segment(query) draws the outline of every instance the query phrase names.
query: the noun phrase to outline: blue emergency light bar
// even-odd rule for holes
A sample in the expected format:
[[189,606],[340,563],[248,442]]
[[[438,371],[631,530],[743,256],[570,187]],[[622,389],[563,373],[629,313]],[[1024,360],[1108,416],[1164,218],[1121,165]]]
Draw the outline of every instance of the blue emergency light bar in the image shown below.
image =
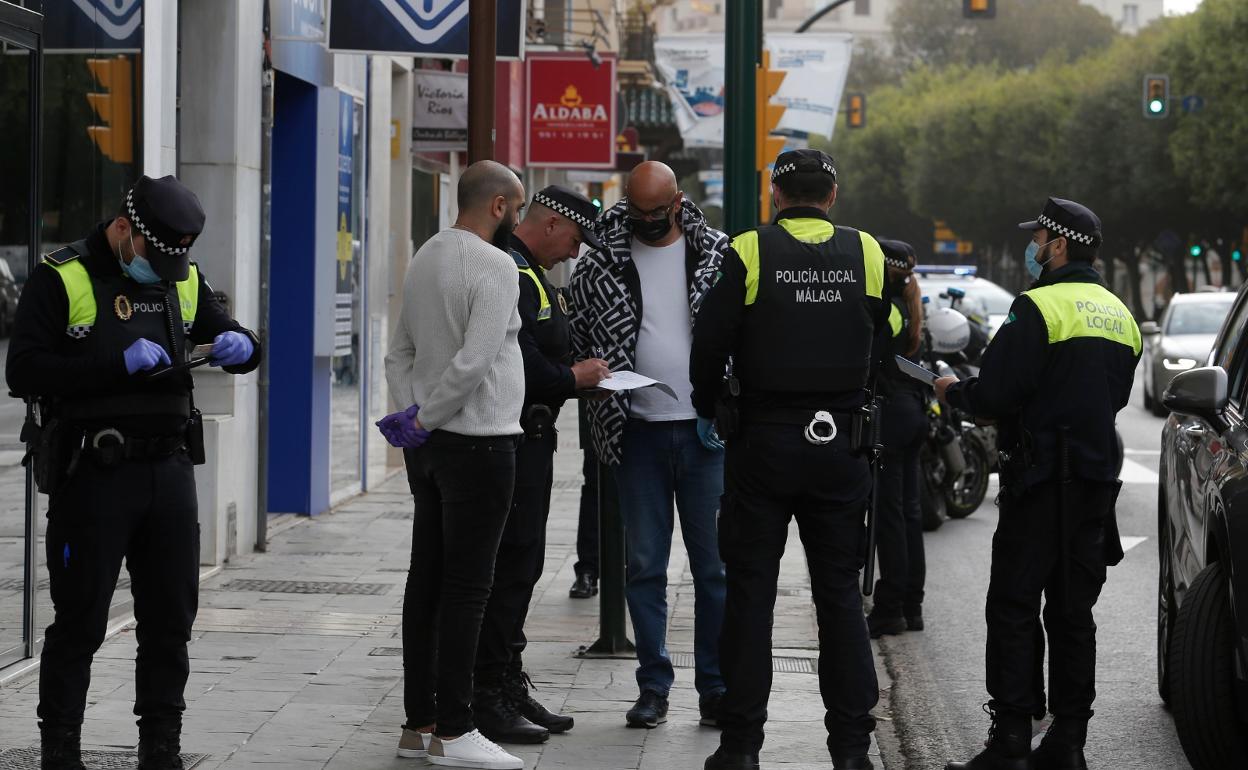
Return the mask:
[[918,265],[914,268],[914,272],[925,275],[945,275],[968,276],[973,277],[977,275],[977,267],[972,265]]

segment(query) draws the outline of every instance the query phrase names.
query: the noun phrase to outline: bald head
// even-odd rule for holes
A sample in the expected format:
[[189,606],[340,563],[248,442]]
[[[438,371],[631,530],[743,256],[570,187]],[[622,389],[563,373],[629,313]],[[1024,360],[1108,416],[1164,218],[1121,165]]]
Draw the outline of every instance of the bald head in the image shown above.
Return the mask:
[[647,204],[657,200],[659,205],[669,205],[679,191],[677,179],[672,169],[665,164],[657,161],[646,161],[637,166],[630,174],[627,182],[626,195],[640,210],[645,211],[655,207]]
[[497,198],[511,199],[517,197],[523,199],[524,195],[523,187],[515,174],[505,166],[492,160],[483,160],[470,165],[461,175],[457,190],[457,204],[460,211],[477,212],[490,207]]

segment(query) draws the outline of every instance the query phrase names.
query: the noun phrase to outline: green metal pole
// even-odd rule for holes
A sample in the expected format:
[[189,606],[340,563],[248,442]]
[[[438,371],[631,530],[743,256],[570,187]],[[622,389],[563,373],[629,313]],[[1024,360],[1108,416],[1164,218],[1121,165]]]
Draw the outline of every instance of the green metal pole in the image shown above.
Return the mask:
[[731,234],[757,225],[759,203],[758,170],[756,166],[756,71],[761,55],[762,12],[760,0],[736,0],[727,4],[725,63],[725,227]]

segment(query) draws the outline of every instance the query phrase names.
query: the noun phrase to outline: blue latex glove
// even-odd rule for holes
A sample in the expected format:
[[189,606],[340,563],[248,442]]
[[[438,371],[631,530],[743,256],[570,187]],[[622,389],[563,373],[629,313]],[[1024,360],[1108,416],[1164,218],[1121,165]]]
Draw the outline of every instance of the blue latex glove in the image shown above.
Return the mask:
[[419,411],[419,405],[414,405],[402,412],[397,412],[384,417],[376,423],[382,434],[392,446],[399,448],[416,449],[423,445],[431,435],[429,431],[416,426],[416,418]]
[[161,364],[167,366],[171,365],[171,360],[167,351],[160,345],[146,338],[140,338],[130,345],[123,354],[126,369],[130,376],[140,371],[152,370]]
[[716,432],[713,420],[699,416],[697,419],[697,430],[698,436],[703,446],[707,449],[713,451],[721,451],[725,448],[725,444]]
[[249,361],[254,352],[254,346],[250,338],[240,332],[232,331],[220,333],[214,340],[210,364],[215,367],[226,366],[239,366]]

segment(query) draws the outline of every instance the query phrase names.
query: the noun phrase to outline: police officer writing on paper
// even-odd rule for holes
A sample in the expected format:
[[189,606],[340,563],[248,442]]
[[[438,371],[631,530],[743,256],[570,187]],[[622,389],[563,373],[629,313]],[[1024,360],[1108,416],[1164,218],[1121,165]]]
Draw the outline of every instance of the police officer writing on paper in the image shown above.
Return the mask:
[[883,330],[890,355],[882,366],[879,383],[882,400],[883,463],[877,479],[877,537],[880,571],[868,624],[872,638],[923,629],[922,605],[926,570],[920,499],[920,475],[919,452],[927,432],[926,405],[931,393],[927,386],[899,371],[891,355],[911,357],[918,352],[922,320],[921,299],[917,283],[912,278],[915,257],[913,247],[902,241],[880,240],[886,263],[890,300],[888,325]]
[[212,343],[211,363],[237,375],[256,368],[262,355],[256,336],[229,317],[188,253],[206,221],[197,197],[172,176],[156,179],[144,177],[128,192],[118,217],[99,225],[88,237],[47,255],[31,275],[21,297],[7,363],[7,383],[16,394],[37,401],[40,424],[26,426],[40,489],[50,495],[46,544],[54,618],[47,631],[41,660],[38,713],[42,737],[42,768],[80,769],[79,745],[92,658],[104,638],[111,598],[124,557],[131,578],[138,645],[134,712],[139,718],[139,766],[145,770],[183,767],[179,755],[183,693],[189,670],[187,647],[197,609],[199,536],[193,464],[203,463],[202,423],[193,401],[190,369],[179,367],[194,345]]
[[[827,215],[837,196],[836,173],[831,157],[817,150],[796,150],[777,157],[771,188],[778,214],[774,224],[737,235],[723,262],[722,276],[708,294],[694,329],[690,372],[700,431],[707,440],[727,442],[725,491],[719,517],[719,545],[727,572],[727,598],[720,653],[727,691],[720,706],[721,746],[705,763],[706,770],[750,770],[757,768],[771,684],[771,630],[780,561],[786,545],[790,517],[796,518],[807,558],[820,631],[819,676],[831,757],[837,770],[872,768],[867,756],[878,687],[857,580],[864,563],[864,512],[872,486],[867,457],[854,444],[870,382],[873,340],[886,320],[884,256],[873,236],[831,223]],[[726,364],[732,359],[729,393],[739,392],[739,399],[720,400]]]
[[[1086,767],[1083,753],[1095,692],[1095,625],[1092,612],[1110,567],[1123,558],[1114,513],[1119,455],[1114,426],[1116,413],[1126,405],[1141,347],[1140,331],[1126,306],[1105,287],[1092,265],[1102,240],[1101,222],[1088,207],[1051,197],[1036,220],[1019,225],[1033,234],[1024,259],[1035,283],[1014,302],[1010,315],[985,352],[979,376],[960,383],[950,376],[935,381],[937,395],[948,404],[999,423],[1002,455],[1000,517],[994,540],[987,603],[986,681],[993,724],[985,750],[970,761],[949,763],[948,770],[1081,770]],[[1055,716],[1039,748],[1031,752],[1032,719],[1047,712]],[[1049,653],[1049,691],[1046,705],[1043,675],[1042,596]]]
[[568,310],[563,292],[551,286],[545,271],[577,256],[582,242],[596,249],[602,247],[592,229],[599,210],[588,198],[564,187],[550,186],[535,195],[525,217],[511,235],[510,253],[518,268],[520,329],[518,339],[524,363],[525,394],[520,425],[525,435],[516,453],[516,471],[512,503],[495,561],[493,584],[483,619],[475,665],[473,706],[478,729],[488,738],[497,742],[536,743],[573,728],[574,718],[551,713],[529,694],[530,679],[523,669],[522,654],[527,644],[523,629],[533,591],[542,574],[553,477],[553,459],[557,441],[555,425],[562,404],[580,390],[594,387],[611,374],[605,361],[591,358],[572,365]]

